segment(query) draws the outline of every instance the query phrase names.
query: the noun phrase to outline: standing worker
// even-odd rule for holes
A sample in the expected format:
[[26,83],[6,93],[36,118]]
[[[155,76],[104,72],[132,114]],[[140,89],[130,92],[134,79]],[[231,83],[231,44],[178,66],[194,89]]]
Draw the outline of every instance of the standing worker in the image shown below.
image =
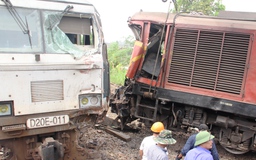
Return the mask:
[[[194,145],[196,141],[196,135],[201,132],[204,131],[208,131],[209,129],[207,125],[205,124],[200,124],[199,127],[199,132],[190,136],[186,142],[186,143],[177,157],[176,160],[178,160],[182,159],[183,156],[187,156],[185,155],[187,154],[189,150],[193,149],[195,147]],[[213,140],[212,147],[210,150],[211,155],[212,154],[214,160],[219,160],[219,157],[217,149],[215,144]]]
[[145,137],[142,142],[140,146],[140,148],[139,153],[142,160],[148,160],[147,155],[146,157],[148,149],[151,145],[157,144],[156,143],[153,138],[157,136],[158,136],[159,133],[163,130],[164,130],[164,126],[162,122],[156,122],[151,126],[151,130],[153,133],[153,135]]
[[211,147],[212,149],[213,140],[214,136],[209,133],[208,131],[200,131],[196,136],[196,141],[194,145],[197,146],[191,150],[186,154],[185,159],[186,160],[213,160],[213,157],[210,151]]
[[176,142],[176,140],[172,138],[172,132],[169,130],[162,130],[159,134],[158,136],[153,138],[155,140],[156,144],[149,147],[148,150],[147,154],[148,160],[169,160],[167,153],[167,146],[171,144],[175,144]]

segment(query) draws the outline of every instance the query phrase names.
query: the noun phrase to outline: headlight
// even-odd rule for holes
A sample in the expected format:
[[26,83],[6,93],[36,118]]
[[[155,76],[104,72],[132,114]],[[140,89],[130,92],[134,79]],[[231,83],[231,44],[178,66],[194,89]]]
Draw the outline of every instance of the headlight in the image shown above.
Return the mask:
[[81,99],[81,103],[82,105],[86,105],[88,102],[88,98],[85,97]]
[[12,111],[11,103],[0,103],[0,116],[11,115]]
[[92,95],[84,95],[86,94],[82,95],[79,96],[80,108],[84,108],[95,107],[101,107],[101,95],[94,95],[96,94]]
[[90,101],[92,105],[96,105],[97,104],[99,100],[97,96],[92,96],[94,97],[91,97]]

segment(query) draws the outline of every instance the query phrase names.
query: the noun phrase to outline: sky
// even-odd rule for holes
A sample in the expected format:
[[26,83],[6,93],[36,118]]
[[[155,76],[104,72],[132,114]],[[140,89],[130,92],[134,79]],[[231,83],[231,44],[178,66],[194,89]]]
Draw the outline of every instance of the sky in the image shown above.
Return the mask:
[[[89,0],[96,8],[100,14],[104,34],[105,42],[109,43],[124,39],[126,37],[133,34],[128,26],[127,22],[128,18],[132,16],[135,13],[140,11],[140,10],[144,11],[159,12],[167,12],[169,7],[173,8],[173,3],[169,4],[171,0],[167,0],[167,2],[162,2],[162,0]],[[222,0],[222,2],[225,6],[227,11],[236,11],[251,12],[255,12],[256,0]]]

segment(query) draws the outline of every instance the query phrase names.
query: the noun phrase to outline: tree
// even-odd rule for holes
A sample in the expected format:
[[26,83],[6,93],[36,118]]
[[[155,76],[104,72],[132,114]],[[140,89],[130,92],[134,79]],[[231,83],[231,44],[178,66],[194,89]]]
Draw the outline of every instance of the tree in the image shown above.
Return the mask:
[[213,15],[215,16],[219,14],[219,11],[225,10],[225,6],[222,4],[222,0],[176,0],[175,6],[176,10],[175,12],[177,13],[182,12],[190,12],[194,11],[196,12],[200,12],[206,15]]
[[130,58],[132,51],[132,49],[134,42],[135,41],[130,39],[132,38],[128,37],[123,40],[125,41],[121,41],[119,42],[117,41],[112,43],[108,45],[108,54],[109,60],[111,67],[115,68],[116,67],[121,65],[123,67],[127,67],[129,63]]
[[132,51],[132,49],[134,42],[134,38],[130,36],[128,36],[122,41],[117,41],[112,43],[108,45],[108,56],[110,67],[110,79],[111,83],[122,85],[124,82],[126,72],[126,68],[128,67]]

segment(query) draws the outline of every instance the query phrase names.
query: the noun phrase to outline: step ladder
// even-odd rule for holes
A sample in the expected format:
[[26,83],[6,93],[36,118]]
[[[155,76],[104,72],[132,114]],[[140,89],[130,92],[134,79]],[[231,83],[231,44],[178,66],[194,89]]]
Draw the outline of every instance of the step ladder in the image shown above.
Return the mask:
[[[139,103],[141,102],[141,95],[138,95],[137,98],[136,106],[134,107],[136,107],[135,110],[135,117],[151,121],[155,122],[156,121],[156,117],[158,109],[158,99],[156,99],[155,104],[155,106],[152,106]],[[153,111],[153,115],[151,119],[151,117],[147,117],[145,116],[139,115],[139,110],[142,109],[145,108],[149,109]]]

